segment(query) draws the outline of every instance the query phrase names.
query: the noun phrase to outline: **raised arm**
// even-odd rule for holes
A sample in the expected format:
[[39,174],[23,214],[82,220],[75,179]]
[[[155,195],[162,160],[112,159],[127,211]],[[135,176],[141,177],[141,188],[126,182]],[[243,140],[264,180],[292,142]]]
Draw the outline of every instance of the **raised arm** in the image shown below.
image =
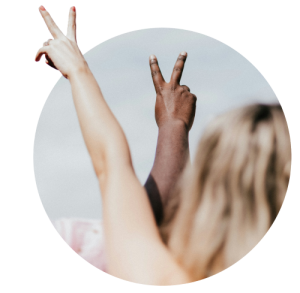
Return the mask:
[[190,93],[190,89],[184,85],[180,86],[180,81],[187,56],[187,52],[182,52],[179,56],[174,67],[170,82],[166,83],[160,70],[157,59],[154,55],[150,55],[150,68],[157,96],[156,97],[155,115],[157,124],[159,129],[154,165],[145,184],[145,188],[151,203],[157,224],[160,224],[164,215],[164,208],[169,200],[175,185],[181,175],[189,157],[189,148],[188,135],[193,123],[196,109],[196,96]]
[[106,180],[102,180],[103,175],[107,173],[107,169],[116,161],[120,164],[131,164],[130,154],[126,139],[122,130],[119,124],[110,110],[95,79],[77,45],[76,38],[75,22],[76,12],[70,8],[68,32],[66,37],[58,28],[48,12],[42,8],[40,11],[50,31],[55,40],[48,40],[38,52],[36,56],[36,61],[39,61],[42,55],[45,54],[47,61],[51,60],[53,67],[58,68],[64,76],[70,81],[73,98],[79,121],[83,137],[92,160],[95,171],[99,179],[103,181],[101,185],[101,189],[105,189],[106,185]]
[[75,32],[75,9],[70,9],[70,19],[67,37],[63,35],[56,25],[47,11],[40,7],[41,13],[54,39],[39,50],[36,56],[36,61],[40,60],[41,56],[45,54],[52,64],[56,68],[70,81],[74,101],[82,133],[100,184],[103,206],[103,218],[109,273],[124,279],[140,283],[162,285],[185,283],[189,280],[187,276],[161,241],[148,198],[144,189],[138,180],[133,169],[128,144],[122,129],[107,105],[95,79],[77,46]]

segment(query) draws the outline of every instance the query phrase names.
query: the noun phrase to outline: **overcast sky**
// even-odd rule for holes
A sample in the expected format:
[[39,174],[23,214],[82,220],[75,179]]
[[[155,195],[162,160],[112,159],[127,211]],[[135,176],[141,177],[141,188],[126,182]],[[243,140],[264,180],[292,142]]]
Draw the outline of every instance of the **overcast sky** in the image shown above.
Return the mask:
[[[157,128],[154,117],[155,94],[148,62],[149,55],[153,54],[157,56],[163,76],[167,82],[180,51],[187,51],[188,55],[181,83],[187,85],[198,98],[196,115],[193,127],[190,133],[190,147],[192,160],[204,127],[216,115],[231,108],[255,102],[275,103],[277,98],[265,79],[253,65],[233,49],[207,36],[187,31],[174,29],[148,29],[125,34],[102,43],[85,54],[86,59],[97,80],[108,103],[124,130],[129,143],[136,173],[143,184],[152,168],[156,148]],[[102,213],[99,186],[81,134],[78,121],[72,99],[69,82],[63,76],[53,88],[42,111],[36,133],[34,152],[34,163],[37,186],[44,207],[48,215],[52,220],[64,217],[87,218],[102,218]]]

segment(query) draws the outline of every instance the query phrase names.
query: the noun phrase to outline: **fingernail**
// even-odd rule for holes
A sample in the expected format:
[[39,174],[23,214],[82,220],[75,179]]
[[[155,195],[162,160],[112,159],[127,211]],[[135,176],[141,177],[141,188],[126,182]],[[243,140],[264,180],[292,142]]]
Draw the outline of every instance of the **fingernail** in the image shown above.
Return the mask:
[[155,60],[156,58],[156,56],[154,55],[150,55],[149,59],[150,57],[150,60]]
[[73,6],[72,9],[74,12],[76,11],[75,6]]
[[39,8],[40,10],[45,11],[46,9],[45,10],[44,6],[40,6]]
[[180,55],[187,56],[187,52],[183,51],[180,53]]

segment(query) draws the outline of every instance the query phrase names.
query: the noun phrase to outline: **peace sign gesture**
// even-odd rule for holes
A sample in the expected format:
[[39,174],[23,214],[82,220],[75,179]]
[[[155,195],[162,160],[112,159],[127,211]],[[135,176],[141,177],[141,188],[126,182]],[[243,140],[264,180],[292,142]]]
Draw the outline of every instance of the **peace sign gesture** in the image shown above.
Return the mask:
[[76,11],[75,7],[70,7],[67,35],[65,36],[58,27],[55,23],[50,15],[42,5],[39,10],[48,28],[54,39],[50,39],[44,43],[42,48],[40,48],[35,57],[35,61],[39,61],[44,53],[47,60],[46,63],[52,67],[59,70],[65,78],[69,78],[72,73],[77,71],[88,66],[83,56],[78,47],[76,39]]
[[179,56],[175,64],[171,77],[170,82],[166,83],[160,70],[157,59],[155,55],[151,55],[149,60],[152,77],[157,96],[156,99],[155,112],[155,116],[158,127],[160,127],[166,123],[171,122],[175,120],[183,122],[188,130],[191,129],[194,119],[196,108],[196,101],[197,99],[195,95],[191,93],[189,87],[180,84],[180,82],[184,66],[187,56],[187,52],[182,52]]

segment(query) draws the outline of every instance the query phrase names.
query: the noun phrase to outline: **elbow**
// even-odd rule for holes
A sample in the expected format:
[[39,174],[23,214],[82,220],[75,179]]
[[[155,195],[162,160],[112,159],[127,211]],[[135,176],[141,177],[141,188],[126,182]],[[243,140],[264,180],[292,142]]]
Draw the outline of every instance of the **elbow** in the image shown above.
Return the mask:
[[106,172],[107,174],[106,169],[107,169],[103,163],[96,163],[98,164],[93,164],[94,166],[94,170],[97,177],[99,179],[105,176]]
[[98,179],[104,177],[107,172],[107,163],[104,155],[100,155],[94,156],[90,153],[91,158],[94,170],[96,175]]
[[100,188],[100,189],[103,195],[106,185],[107,179],[107,175],[103,173],[97,176]]

